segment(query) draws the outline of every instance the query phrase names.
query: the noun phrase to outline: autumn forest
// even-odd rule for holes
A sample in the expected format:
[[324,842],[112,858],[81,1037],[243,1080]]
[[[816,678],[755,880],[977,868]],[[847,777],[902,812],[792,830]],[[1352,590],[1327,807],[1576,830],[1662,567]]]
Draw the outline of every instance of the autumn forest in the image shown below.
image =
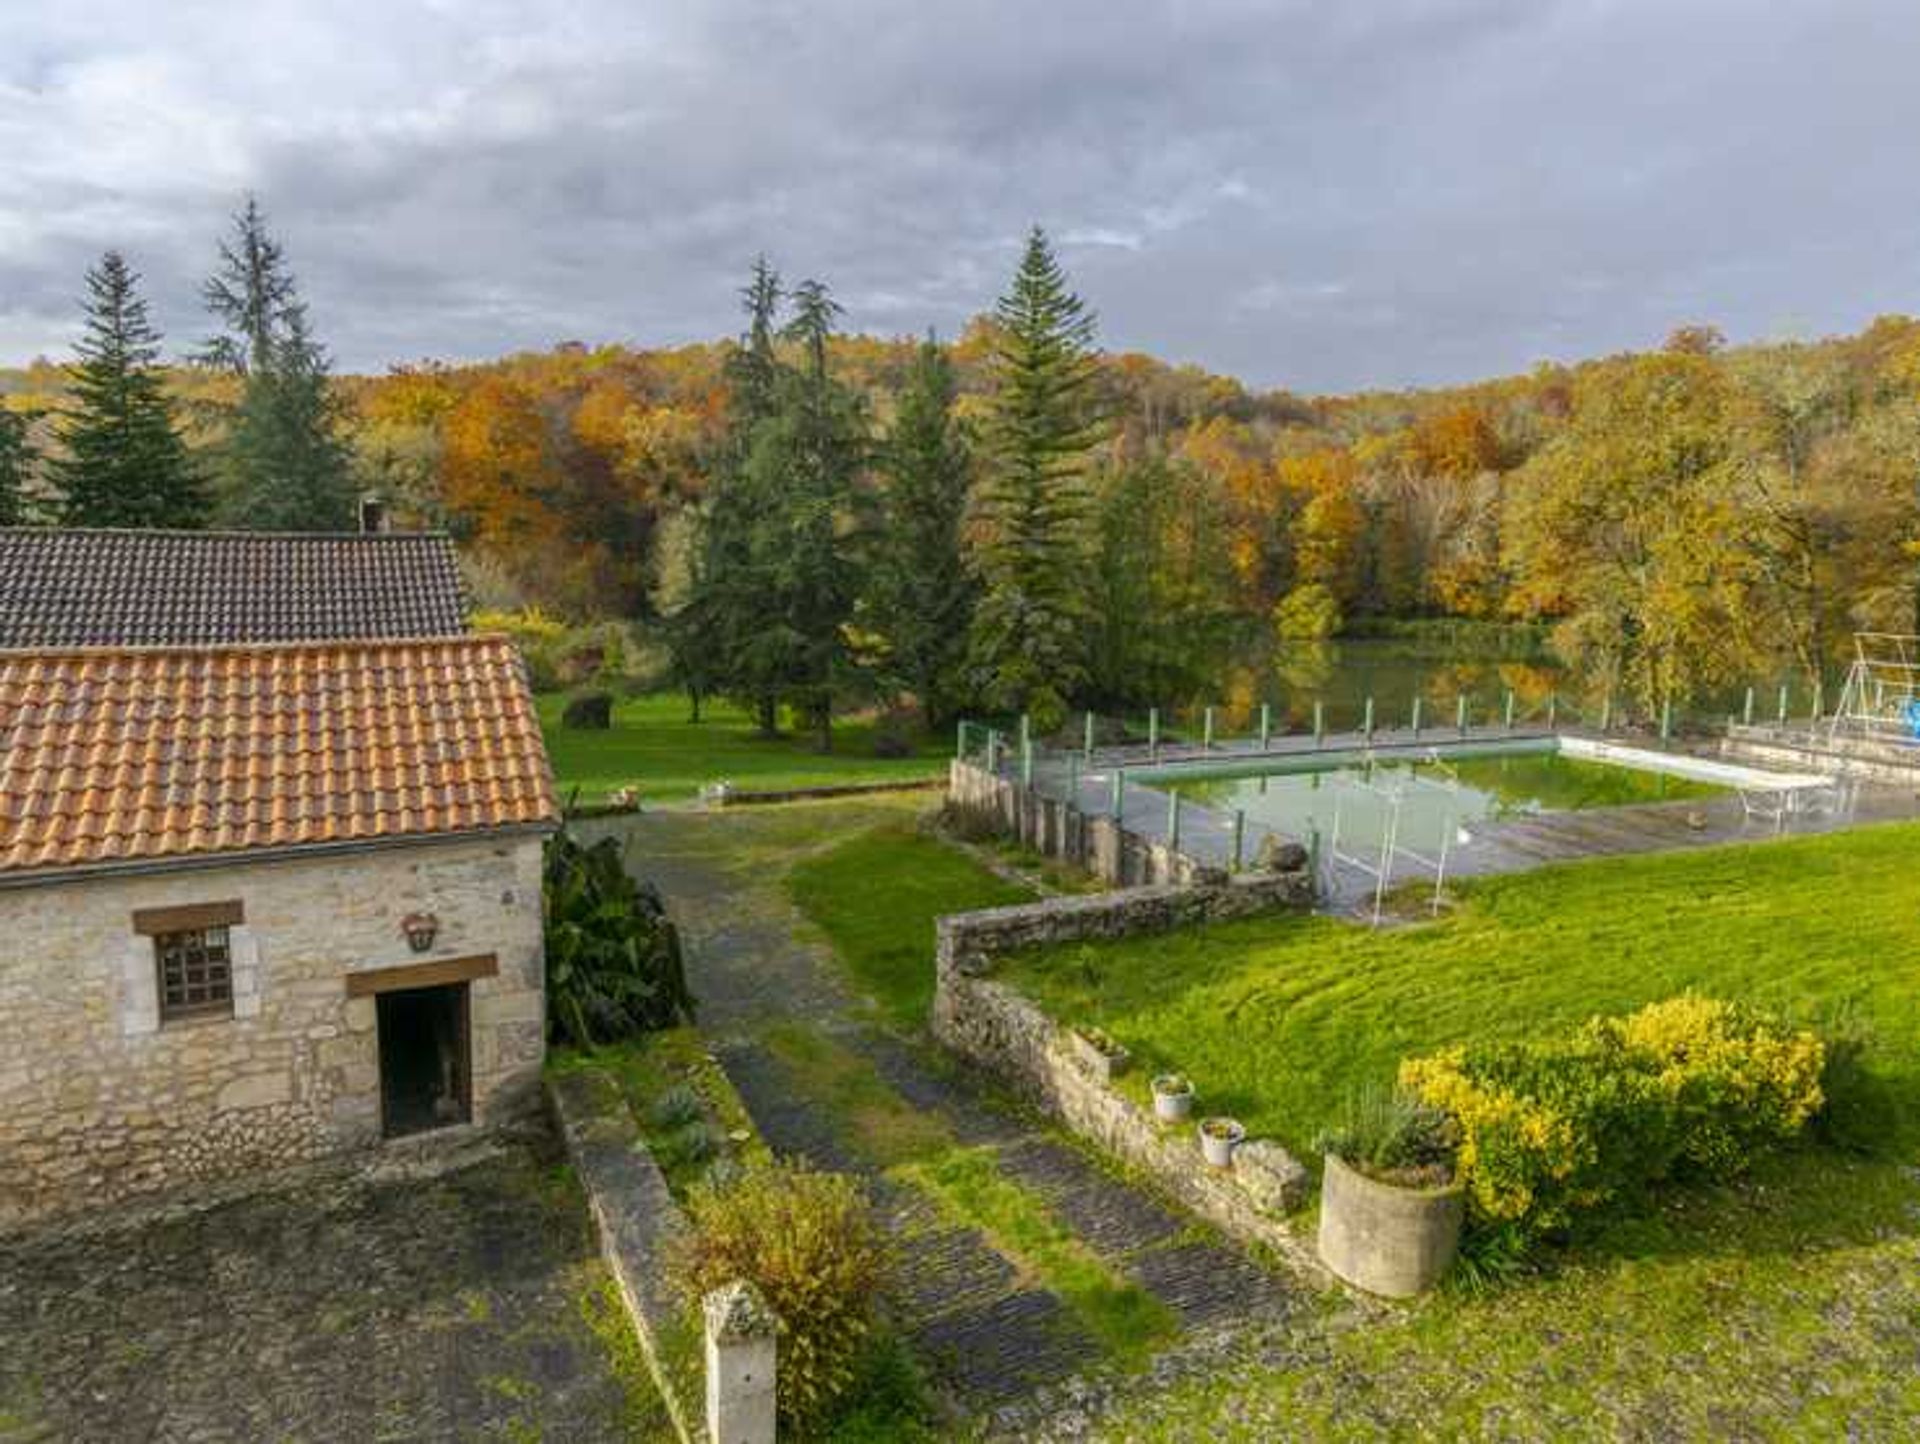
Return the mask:
[[[1231,378],[1101,347],[1094,317],[1038,230],[999,301],[952,339],[863,336],[821,283],[786,281],[767,261],[744,276],[739,337],[672,349],[570,343],[477,365],[410,364],[380,376],[330,375],[290,283],[259,324],[247,314],[242,250],[227,353],[175,362],[151,337],[130,364],[153,382],[181,447],[183,525],[256,525],[263,475],[330,477],[325,503],[286,524],[350,525],[353,495],[379,494],[398,525],[445,527],[461,541],[480,606],[576,626],[617,621],[658,646],[679,685],[829,726],[837,709],[910,697],[935,721],[976,705],[1062,718],[1069,707],[1139,703],[1204,691],[1221,656],[1253,637],[1281,649],[1394,619],[1456,619],[1489,632],[1537,630],[1580,682],[1652,706],[1760,675],[1831,678],[1854,629],[1920,630],[1920,321],[1885,316],[1854,337],[1730,346],[1709,325],[1684,326],[1657,348],[1442,389],[1319,397],[1251,390]],[[94,360],[83,353],[0,372],[0,509],[25,522],[113,520],[87,508],[73,412]],[[301,396],[322,452],[291,463],[246,453],[250,406],[269,436]]]

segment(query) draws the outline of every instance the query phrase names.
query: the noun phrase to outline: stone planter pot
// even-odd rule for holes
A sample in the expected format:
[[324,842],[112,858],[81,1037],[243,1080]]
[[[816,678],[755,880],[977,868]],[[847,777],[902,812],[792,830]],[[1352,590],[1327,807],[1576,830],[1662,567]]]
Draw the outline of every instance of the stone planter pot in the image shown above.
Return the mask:
[[1245,1129],[1238,1121],[1227,1118],[1209,1118],[1200,1125],[1199,1135],[1202,1152],[1206,1163],[1211,1167],[1222,1169],[1231,1167],[1234,1150],[1245,1139]]
[[1317,1249],[1322,1262],[1340,1279],[1370,1293],[1398,1299],[1419,1294],[1439,1280],[1455,1257],[1464,1215],[1464,1193],[1459,1183],[1437,1188],[1402,1187],[1374,1180],[1330,1154],[1325,1155]]
[[1189,1080],[1178,1074],[1162,1074],[1152,1079],[1152,1092],[1155,1116],[1163,1122],[1181,1122],[1190,1118],[1194,1096],[1193,1088]]
[[1129,1051],[1110,1037],[1096,1031],[1073,1029],[1065,1034],[1068,1049],[1075,1063],[1096,1082],[1107,1085],[1116,1076],[1124,1072],[1130,1059]]

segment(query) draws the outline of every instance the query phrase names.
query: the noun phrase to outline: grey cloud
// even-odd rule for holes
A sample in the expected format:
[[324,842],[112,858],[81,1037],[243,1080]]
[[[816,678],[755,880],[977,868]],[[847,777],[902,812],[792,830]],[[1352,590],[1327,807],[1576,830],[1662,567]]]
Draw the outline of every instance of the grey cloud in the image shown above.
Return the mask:
[[1051,228],[1110,345],[1194,361],[1262,383],[1321,391],[1473,377],[1657,340],[1675,324],[1711,319],[1735,336],[1851,327],[1920,293],[1920,236],[1911,153],[1920,101],[1905,72],[1920,35],[1920,12],[1897,0],[1812,6],[1552,0],[1411,0],[1371,5],[1188,3],[904,6],[877,2],[500,5],[94,4],[85,15],[0,0],[9,45],[0,55],[0,355],[23,356],[69,337],[80,270],[107,244],[131,251],[178,346],[203,334],[194,289],[237,192],[258,190],[286,239],[324,334],[343,364],[366,369],[427,355],[479,357],[568,338],[666,343],[731,333],[740,272],[756,252],[834,283],[865,330],[951,332],[992,301],[1032,220]]

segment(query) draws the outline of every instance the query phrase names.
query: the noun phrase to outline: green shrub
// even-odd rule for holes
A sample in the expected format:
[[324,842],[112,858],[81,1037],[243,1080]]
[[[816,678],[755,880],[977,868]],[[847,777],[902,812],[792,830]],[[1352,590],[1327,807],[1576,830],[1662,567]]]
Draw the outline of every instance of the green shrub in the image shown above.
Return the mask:
[[1797,1135],[1820,1108],[1825,1049],[1811,1032],[1786,1030],[1763,1016],[1719,1000],[1684,994],[1623,1017],[1593,1019],[1565,1041],[1458,1048],[1402,1063],[1401,1084],[1424,1103],[1452,1115],[1461,1132],[1457,1165],[1477,1230],[1508,1233],[1516,1244],[1562,1230],[1581,1212],[1619,1203],[1683,1169],[1723,1176],[1739,1172],[1759,1153]]
[[647,1111],[648,1122],[654,1127],[666,1131],[684,1127],[705,1119],[705,1107],[697,1091],[688,1084],[680,1083],[666,1088],[652,1101]]
[[546,993],[550,1039],[585,1046],[670,1026],[693,1017],[694,1002],[686,984],[678,935],[657,892],[630,877],[618,842],[608,837],[587,847],[563,827],[547,844],[544,873],[546,924]]
[[857,1179],[786,1162],[747,1165],[727,1181],[696,1183],[687,1196],[689,1227],[677,1242],[671,1268],[689,1302],[739,1278],[755,1284],[780,1320],[778,1407],[788,1426],[804,1431],[825,1421],[858,1385],[870,1348],[878,1338],[878,1303],[891,1274],[891,1256],[864,1188]]
[[1373,1084],[1351,1093],[1337,1120],[1320,1134],[1314,1145],[1370,1176],[1401,1184],[1434,1186],[1452,1180],[1459,1128],[1447,1113],[1425,1104],[1402,1089]]
[[610,693],[602,691],[580,693],[568,699],[562,711],[561,726],[573,730],[607,730],[611,727],[613,699]]

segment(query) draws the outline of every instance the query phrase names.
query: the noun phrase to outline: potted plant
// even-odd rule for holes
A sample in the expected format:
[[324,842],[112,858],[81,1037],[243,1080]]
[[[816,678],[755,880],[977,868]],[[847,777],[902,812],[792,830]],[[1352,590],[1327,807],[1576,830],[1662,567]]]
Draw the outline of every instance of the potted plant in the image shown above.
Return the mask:
[[1368,1292],[1388,1297],[1408,1297],[1424,1291],[1442,1276],[1456,1255],[1464,1213],[1464,1192],[1454,1172],[1459,1133],[1453,1119],[1397,1090],[1374,1087],[1352,1096],[1340,1121],[1316,1140],[1325,1157],[1317,1247],[1322,1262],[1340,1279]]
[[1205,1162],[1211,1167],[1223,1169],[1231,1166],[1235,1147],[1245,1139],[1246,1129],[1236,1120],[1225,1117],[1210,1117],[1201,1123],[1199,1129],[1200,1141]]
[[1130,1058],[1129,1050],[1104,1030],[1090,1026],[1073,1028],[1066,1036],[1074,1057],[1083,1070],[1100,1083],[1110,1083],[1113,1077],[1125,1071]]
[[1192,1084],[1182,1073],[1168,1073],[1155,1076],[1151,1083],[1154,1111],[1157,1118],[1166,1122],[1182,1122],[1190,1117],[1194,1095]]

